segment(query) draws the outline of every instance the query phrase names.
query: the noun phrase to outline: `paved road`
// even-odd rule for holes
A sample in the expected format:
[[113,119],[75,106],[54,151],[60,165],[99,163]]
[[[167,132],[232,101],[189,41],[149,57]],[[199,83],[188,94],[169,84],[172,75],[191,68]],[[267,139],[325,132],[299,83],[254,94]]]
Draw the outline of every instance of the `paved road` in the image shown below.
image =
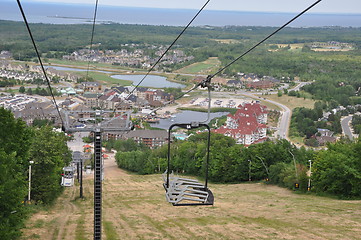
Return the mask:
[[351,140],[353,140],[353,136],[352,131],[349,124],[352,119],[352,115],[346,117],[341,120],[342,131],[345,136],[346,136]]
[[88,136],[89,133],[83,132],[77,132],[75,133],[74,134],[74,140],[68,142],[68,147],[73,151],[78,151],[83,152],[83,145],[85,144],[82,139],[83,137]]
[[[278,125],[277,130],[276,137],[282,139],[288,139],[288,132],[290,124],[291,114],[291,110],[286,106],[277,102],[271,100],[265,99],[262,100],[273,104],[281,108],[282,110]],[[249,93],[243,92],[245,93],[240,93],[242,94],[249,97],[255,98],[259,98],[259,97],[252,94],[253,93]]]
[[301,88],[306,85],[312,84],[314,82],[296,82],[299,83],[298,85],[291,89],[288,90],[290,91],[299,91],[300,89]]

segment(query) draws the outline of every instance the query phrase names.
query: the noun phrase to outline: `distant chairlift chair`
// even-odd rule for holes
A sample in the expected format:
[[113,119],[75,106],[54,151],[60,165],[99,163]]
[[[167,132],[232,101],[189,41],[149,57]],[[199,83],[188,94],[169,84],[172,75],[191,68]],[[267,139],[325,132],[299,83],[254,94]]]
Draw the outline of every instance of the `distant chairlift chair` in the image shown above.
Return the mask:
[[74,167],[70,166],[66,167],[64,167],[63,170],[61,185],[61,186],[70,187],[74,185],[74,171],[75,171]]
[[[208,166],[209,162],[210,142],[210,127],[206,124],[195,122],[188,124],[174,124],[170,126],[168,133],[168,168],[163,175],[163,179],[164,181],[163,185],[166,191],[166,200],[176,206],[203,205],[213,205],[214,201],[214,197],[212,192],[208,189],[207,185],[208,181]],[[173,172],[170,173],[170,146],[171,138],[170,134],[173,127],[179,127],[187,129],[192,129],[202,127],[206,127],[208,130],[208,141],[207,150],[205,180],[205,184],[203,184],[194,179],[182,178],[173,174]]]

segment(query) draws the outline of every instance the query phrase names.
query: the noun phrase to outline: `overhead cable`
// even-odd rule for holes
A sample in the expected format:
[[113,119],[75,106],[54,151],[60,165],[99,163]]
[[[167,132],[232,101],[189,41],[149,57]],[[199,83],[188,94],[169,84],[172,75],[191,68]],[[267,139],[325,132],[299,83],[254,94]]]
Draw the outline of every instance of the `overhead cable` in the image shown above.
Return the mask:
[[[96,0],[95,6],[93,19],[92,30],[91,39],[89,49],[89,56],[91,56],[91,53],[93,45],[94,34],[95,30],[95,26],[97,14],[98,4],[98,0]],[[86,77],[88,80],[90,65],[90,58],[88,62],[87,73]]]
[[298,18],[304,14],[319,3],[320,2],[323,0],[318,0],[310,6],[300,13],[283,25],[276,30],[261,41],[259,42],[251,48],[238,57],[222,68],[214,74],[210,76],[212,78],[220,73],[230,66],[256,48],[264,42],[280,31],[291,23]]
[[[206,79],[197,84],[189,90],[173,100],[174,101],[169,101],[164,104],[165,105],[169,104],[183,97],[193,91],[198,87],[201,86],[201,87],[205,87],[209,86],[211,79],[220,73],[240,59],[252,51],[267,40],[287,26],[295,20],[304,14],[312,8],[322,1],[323,0],[318,0],[303,11],[287,22],[272,33],[245,52],[225,66],[215,73],[211,75],[208,75]],[[158,110],[163,107],[161,107],[151,111],[154,112]]]
[[176,38],[169,46],[166,50],[160,57],[152,66],[137,85],[135,87],[128,95],[126,98],[127,100],[130,96],[140,85],[155,67],[163,58],[166,54],[173,46],[177,41],[183,34],[193,22],[203,10],[207,5],[210,1],[211,0],[208,0],[197,13],[186,26]]
[[56,109],[62,124],[63,127],[64,125],[64,123],[58,106],[55,99],[50,82],[43,64],[38,50],[36,45],[30,28],[21,4],[20,1],[21,0],[17,0],[17,2],[23,18],[29,34],[33,45],[37,55],[37,57],[46,80],[48,85],[49,91],[51,95],[53,100],[53,104],[55,105]]

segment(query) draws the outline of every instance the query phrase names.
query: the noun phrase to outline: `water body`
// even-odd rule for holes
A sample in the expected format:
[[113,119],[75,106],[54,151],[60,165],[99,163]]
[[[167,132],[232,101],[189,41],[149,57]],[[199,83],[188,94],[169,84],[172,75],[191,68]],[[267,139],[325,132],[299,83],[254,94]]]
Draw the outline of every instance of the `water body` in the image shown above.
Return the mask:
[[[176,117],[172,117],[168,119],[160,119],[159,123],[153,124],[149,124],[153,127],[155,127],[163,129],[169,129],[169,128],[172,124],[179,123],[188,123],[198,121],[203,121],[207,119],[208,113],[203,112],[191,111],[183,111],[173,115]],[[211,113],[210,116],[210,120],[227,115],[230,113],[228,112],[217,112],[215,113]],[[205,122],[209,124],[209,121]]]
[[[158,25],[185,26],[198,10],[165,9],[137,8],[99,5],[97,19],[97,23],[112,23],[135,24]],[[94,11],[94,5],[81,4],[44,3],[29,1],[22,3],[25,12],[29,22],[34,23],[69,24],[91,24]],[[214,26],[225,26],[229,25],[244,26],[281,26],[297,14],[293,13],[274,13],[252,12],[224,11],[204,10],[194,22],[191,26],[203,26],[207,25]],[[331,26],[354,27],[361,27],[361,14],[313,14],[307,13],[289,26],[294,27],[316,27]],[[0,0],[0,19],[4,20],[23,21],[19,10],[16,1]]]
[[[148,75],[145,79],[140,86],[147,87],[162,88],[166,87],[179,88],[183,88],[186,86],[185,85],[172,82],[167,80],[167,78],[162,76],[154,75]],[[111,77],[115,79],[125,80],[132,81],[133,85],[137,85],[143,78],[146,75],[112,75]],[[52,66],[47,66],[45,67],[50,67],[60,71],[78,71],[80,72],[87,71],[86,69],[82,69],[66,67]],[[98,71],[96,72],[110,73],[112,73],[108,71]],[[95,70],[91,70],[89,71],[93,71]]]
[[[139,86],[146,87],[163,88],[167,87],[178,88],[183,88],[186,86],[185,85],[168,81],[166,77],[155,75],[148,75],[145,79]],[[114,75],[110,77],[117,79],[132,81],[133,85],[137,85],[143,78],[146,75]]]

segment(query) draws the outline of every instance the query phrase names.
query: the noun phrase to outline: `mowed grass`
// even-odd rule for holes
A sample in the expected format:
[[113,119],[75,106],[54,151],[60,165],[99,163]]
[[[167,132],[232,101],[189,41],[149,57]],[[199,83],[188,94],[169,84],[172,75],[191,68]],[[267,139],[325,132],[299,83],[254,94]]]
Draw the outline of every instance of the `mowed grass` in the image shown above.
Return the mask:
[[122,66],[118,66],[105,63],[100,63],[92,62],[90,63],[86,61],[73,61],[58,59],[48,59],[48,62],[51,64],[59,65],[63,66],[67,66],[78,67],[87,69],[89,64],[89,69],[91,70],[95,68],[108,68],[113,70],[124,71],[131,70],[131,68],[129,68]]
[[211,73],[215,70],[220,66],[220,61],[216,58],[212,57],[203,62],[195,63],[183,68],[176,71],[174,72],[179,73],[198,74],[207,74]]
[[271,95],[265,95],[261,97],[263,97],[280,103],[286,106],[292,110],[297,107],[303,107],[313,109],[315,101],[311,99],[307,98],[305,99],[301,97],[299,98],[286,95],[282,95],[281,97],[278,97],[277,94],[273,94]]
[[260,183],[228,184],[210,184],[210,188],[215,196],[215,206],[175,207],[166,202],[162,185],[161,175],[142,176],[119,173],[119,176],[105,183],[104,188],[104,207],[106,221],[111,221],[120,239],[357,239],[360,233],[361,219],[361,201],[342,201],[310,195],[300,195],[285,189]]
[[[112,84],[123,85],[123,86],[127,85],[131,85],[132,83],[132,81],[123,80],[119,79],[112,78],[109,74],[101,72],[89,72],[89,77],[93,78],[95,81],[99,81],[108,84]],[[85,77],[88,74],[85,72],[80,72],[79,74]]]
[[[112,170],[106,167],[103,188],[103,238],[108,239],[360,239],[361,229],[361,201],[345,201],[315,196],[311,194],[301,195],[289,190],[262,183],[219,184],[208,184],[215,197],[215,206],[202,206],[174,207],[165,200],[162,176],[158,174],[150,175],[141,175],[131,174],[112,165]],[[63,231],[77,230],[76,239],[92,239],[93,226],[92,221],[91,196],[92,180],[87,178],[85,186],[85,201],[77,201],[78,223],[82,225],[76,228],[69,226]],[[44,228],[55,227],[54,225],[42,224],[37,224],[37,234],[40,239],[50,239],[42,233],[52,231]],[[58,216],[62,214],[61,209],[55,206]],[[86,233],[83,237],[79,237],[82,233]],[[78,224],[72,222],[68,224]],[[66,237],[62,239],[70,239]]]

